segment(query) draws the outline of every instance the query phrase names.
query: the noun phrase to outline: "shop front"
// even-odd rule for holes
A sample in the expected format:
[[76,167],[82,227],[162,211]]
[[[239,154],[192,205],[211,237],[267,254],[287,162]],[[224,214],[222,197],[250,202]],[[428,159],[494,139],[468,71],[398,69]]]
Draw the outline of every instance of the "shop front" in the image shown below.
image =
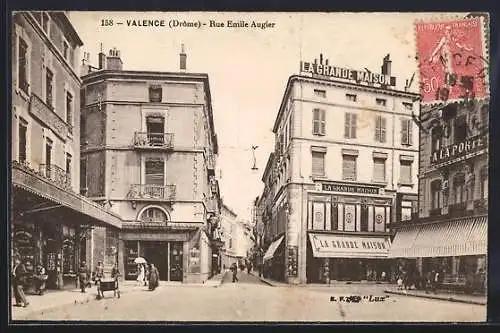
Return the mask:
[[276,239],[270,244],[263,257],[263,276],[266,278],[270,278],[277,281],[285,281],[285,236],[281,236]]
[[[86,241],[91,228],[98,225],[117,229],[121,227],[121,220],[101,207],[69,190],[61,187],[24,166],[15,164],[12,169],[13,197],[11,228],[11,239],[12,259],[19,258],[25,265],[28,272],[28,281],[32,282],[34,276],[38,272],[37,268],[42,265],[48,276],[47,289],[72,289],[77,287],[77,270],[80,261],[86,259]],[[28,283],[28,293],[33,286],[32,283]]]
[[391,263],[388,257],[390,246],[390,242],[388,236],[369,236],[343,235],[328,233],[311,233],[310,231],[307,252],[307,279],[308,283],[331,283],[334,281],[388,281],[390,274]]
[[485,292],[486,288],[487,253],[487,216],[476,216],[448,220],[418,225],[410,225],[397,230],[389,256],[393,258],[406,258],[406,260],[415,260],[419,275],[424,276],[433,271],[442,273],[441,287],[446,288],[461,289],[471,292]]

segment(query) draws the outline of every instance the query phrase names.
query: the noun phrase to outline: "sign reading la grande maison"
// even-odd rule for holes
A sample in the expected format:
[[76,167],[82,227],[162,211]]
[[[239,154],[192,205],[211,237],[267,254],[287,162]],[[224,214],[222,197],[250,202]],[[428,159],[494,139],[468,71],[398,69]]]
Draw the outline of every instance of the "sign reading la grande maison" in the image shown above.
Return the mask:
[[335,192],[343,192],[361,194],[365,194],[378,195],[379,193],[379,188],[377,187],[364,186],[356,185],[341,184],[331,183],[322,183],[322,190],[324,191]]
[[310,73],[325,76],[332,78],[341,79],[359,82],[365,82],[371,84],[378,84],[388,86],[396,86],[396,78],[391,76],[372,72],[365,70],[355,70],[318,63],[305,62],[301,61],[300,64],[300,68],[301,72]]
[[478,136],[472,137],[465,140],[442,148],[438,150],[432,152],[431,157],[431,165],[445,163],[447,162],[452,163],[461,159],[466,158],[468,154],[472,154],[480,151],[488,147],[486,134]]
[[387,256],[390,248],[390,244],[387,238],[383,237],[365,237],[343,236],[328,234],[309,234],[311,243],[315,257],[359,257],[363,256],[370,257],[382,257]]

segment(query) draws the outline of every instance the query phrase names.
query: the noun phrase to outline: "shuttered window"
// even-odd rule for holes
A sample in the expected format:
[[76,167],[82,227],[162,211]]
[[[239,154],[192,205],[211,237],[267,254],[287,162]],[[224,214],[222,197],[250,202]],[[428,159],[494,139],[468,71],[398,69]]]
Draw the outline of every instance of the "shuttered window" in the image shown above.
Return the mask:
[[343,179],[346,180],[351,180],[355,181],[357,172],[356,169],[356,156],[347,155],[343,155]]
[[403,184],[411,184],[412,182],[411,172],[412,162],[410,161],[406,161],[402,160],[404,161],[400,161],[400,182]]
[[324,163],[325,153],[323,152],[317,152],[313,151],[312,154],[312,175],[315,176],[324,176],[325,174],[325,168]]
[[152,185],[157,185],[164,186],[165,175],[164,174],[164,161],[161,159],[150,159],[145,162],[145,184]]
[[404,145],[412,145],[412,123],[410,119],[401,119],[401,144]]
[[325,110],[319,109],[314,109],[313,112],[313,134],[316,135],[325,135],[325,130],[326,126],[325,121]]
[[345,130],[344,137],[347,138],[351,139],[356,138],[357,115],[358,114],[350,113],[346,113],[345,116]]
[[375,158],[373,159],[374,167],[374,180],[377,181],[381,182],[385,181],[385,164],[386,160],[381,158]]
[[375,141],[382,142],[380,143],[385,143],[386,141],[386,118],[385,118],[381,116],[376,116],[375,123]]

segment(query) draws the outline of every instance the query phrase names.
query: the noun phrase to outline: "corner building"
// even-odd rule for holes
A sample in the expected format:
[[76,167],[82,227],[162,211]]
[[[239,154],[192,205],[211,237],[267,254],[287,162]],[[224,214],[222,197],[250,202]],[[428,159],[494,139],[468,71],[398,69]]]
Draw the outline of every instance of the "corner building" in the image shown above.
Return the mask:
[[86,67],[88,72],[83,76],[82,101],[82,172],[81,189],[89,198],[108,206],[123,219],[123,230],[118,234],[105,229],[93,232],[91,263],[95,265],[99,259],[108,266],[116,262],[125,279],[134,280],[137,276],[137,266],[134,262],[135,258],[141,257],[156,265],[160,273],[160,280],[201,283],[211,277],[218,269],[221,244],[219,234],[220,199],[218,182],[215,178],[215,166],[218,149],[213,120],[208,74],[185,73],[186,54],[181,53],[181,70],[177,72],[161,72],[124,70],[119,50],[109,50],[109,55],[99,54],[99,68]]
[[[276,150],[270,157],[263,178],[268,205],[262,210],[266,224],[264,271],[267,276],[293,284],[314,283],[331,283],[343,280],[380,280],[384,271],[388,279],[392,264],[388,257],[390,247],[391,223],[412,218],[417,208],[418,133],[412,120],[412,113],[418,114],[417,94],[395,90],[392,85],[396,79],[390,76],[390,61],[387,55],[382,66],[383,86],[374,82],[354,81],[351,69],[319,71],[320,66],[329,66],[320,55],[320,61],[302,65],[302,73],[289,78],[273,130],[276,136]],[[346,73],[345,78],[337,77],[335,73]],[[368,81],[375,77],[366,75]]]

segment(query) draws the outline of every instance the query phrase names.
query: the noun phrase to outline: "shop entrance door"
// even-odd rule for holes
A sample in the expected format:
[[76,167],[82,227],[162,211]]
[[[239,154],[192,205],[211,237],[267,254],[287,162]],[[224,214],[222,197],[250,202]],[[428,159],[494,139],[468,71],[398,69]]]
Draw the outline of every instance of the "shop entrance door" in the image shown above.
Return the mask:
[[154,264],[157,268],[159,272],[159,280],[168,280],[168,243],[164,242],[146,242],[141,246],[144,246],[144,256],[148,263]]
[[169,242],[169,250],[170,256],[169,254],[170,266],[170,281],[178,281],[182,282],[183,278],[183,242]]

